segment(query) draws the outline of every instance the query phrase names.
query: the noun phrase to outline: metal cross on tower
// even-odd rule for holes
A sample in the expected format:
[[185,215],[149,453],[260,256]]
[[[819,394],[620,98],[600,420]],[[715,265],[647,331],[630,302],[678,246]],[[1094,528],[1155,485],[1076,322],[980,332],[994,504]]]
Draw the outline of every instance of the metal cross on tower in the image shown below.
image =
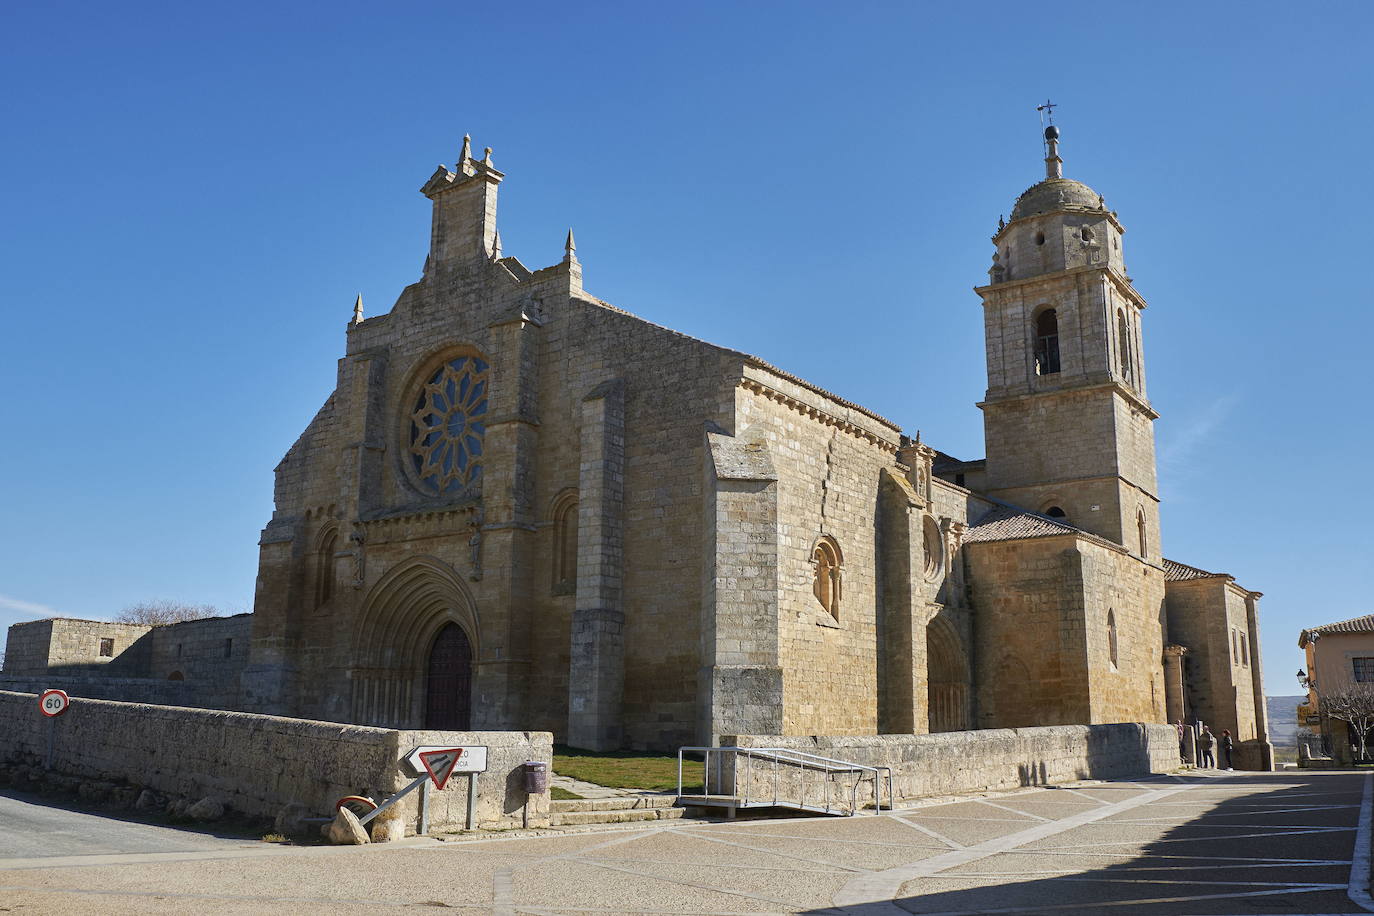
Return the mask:
[[1046,102],[1036,107],[1036,111],[1040,113],[1042,144],[1048,157],[1048,143],[1045,137],[1045,131],[1047,119],[1049,127],[1054,125],[1053,116],[1053,109],[1058,106],[1047,98]]

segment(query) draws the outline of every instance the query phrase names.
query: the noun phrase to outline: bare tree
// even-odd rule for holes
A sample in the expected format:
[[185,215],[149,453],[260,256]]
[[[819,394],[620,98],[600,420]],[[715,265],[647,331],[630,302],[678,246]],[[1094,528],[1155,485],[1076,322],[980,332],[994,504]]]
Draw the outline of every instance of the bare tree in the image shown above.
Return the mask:
[[1345,722],[1349,725],[1357,745],[1359,758],[1367,759],[1366,734],[1374,725],[1374,681],[1340,684],[1329,690],[1317,690],[1319,709],[1329,718]]
[[117,622],[150,625],[163,625],[193,620],[222,616],[221,611],[212,605],[194,605],[168,600],[153,600],[132,605],[119,612],[114,619]]

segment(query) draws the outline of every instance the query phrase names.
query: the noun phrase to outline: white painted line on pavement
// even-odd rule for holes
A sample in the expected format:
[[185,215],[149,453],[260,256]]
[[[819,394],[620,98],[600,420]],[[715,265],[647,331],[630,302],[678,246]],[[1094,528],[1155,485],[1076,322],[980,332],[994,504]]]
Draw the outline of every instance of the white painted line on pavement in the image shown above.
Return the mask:
[[892,819],[906,826],[940,841],[948,847],[957,850],[966,848],[965,845],[918,823],[901,816],[893,815]]
[[954,867],[967,864],[1104,819],[1188,790],[1188,786],[1175,786],[1143,793],[1127,800],[1071,815],[1058,821],[1036,825],[1027,829],[916,862],[857,877],[849,882],[834,895],[833,903],[842,907],[863,905],[865,916],[876,916],[885,912],[898,916],[905,916],[907,911],[893,903],[905,883]]
[[1374,812],[1374,774],[1365,776],[1358,828],[1352,859],[1352,864],[1347,892],[1350,900],[1367,911],[1374,912],[1374,901],[1370,895],[1371,817]]
[[[977,803],[1021,815],[1026,818],[1042,822],[1050,822],[1052,819],[1022,811],[1003,805],[984,800],[978,800]],[[1098,802],[1099,807],[1102,803]]]

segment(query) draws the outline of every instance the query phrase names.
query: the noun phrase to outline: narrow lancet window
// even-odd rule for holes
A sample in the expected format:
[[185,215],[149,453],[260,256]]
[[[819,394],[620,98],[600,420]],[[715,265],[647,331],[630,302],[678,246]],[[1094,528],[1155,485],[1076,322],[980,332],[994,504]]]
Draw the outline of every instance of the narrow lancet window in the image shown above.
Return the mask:
[[1119,309],[1117,313],[1118,350],[1119,356],[1120,374],[1122,378],[1129,382],[1133,379],[1130,337],[1129,327],[1124,312]]
[[1118,666],[1118,645],[1117,628],[1114,611],[1109,609],[1107,617],[1107,631],[1109,655],[1111,664],[1114,669]]
[[555,594],[571,594],[575,591],[577,567],[578,504],[575,494],[565,494],[554,509],[554,542],[553,589]]
[[1035,355],[1036,369],[1038,376],[1060,372],[1059,334],[1056,310],[1048,309],[1039,314],[1036,320],[1036,334]]

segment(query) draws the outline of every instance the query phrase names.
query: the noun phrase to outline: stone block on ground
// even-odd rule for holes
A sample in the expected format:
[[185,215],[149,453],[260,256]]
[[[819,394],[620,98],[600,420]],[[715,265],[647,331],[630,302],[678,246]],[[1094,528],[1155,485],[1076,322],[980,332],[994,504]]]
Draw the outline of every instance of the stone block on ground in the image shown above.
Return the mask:
[[355,814],[346,808],[340,808],[335,818],[327,827],[326,837],[335,845],[359,845],[371,843],[368,833]]
[[225,806],[221,800],[212,796],[208,796],[185,808],[186,815],[200,821],[210,821],[217,820],[225,814]]
[[406,832],[404,821],[398,817],[386,818],[379,816],[370,824],[370,832],[371,840],[375,843],[381,843],[397,841],[405,838]]
[[299,802],[290,802],[279,811],[274,821],[274,827],[277,832],[286,835],[298,835],[308,832],[309,824],[306,819],[311,817],[310,810],[303,804]]

